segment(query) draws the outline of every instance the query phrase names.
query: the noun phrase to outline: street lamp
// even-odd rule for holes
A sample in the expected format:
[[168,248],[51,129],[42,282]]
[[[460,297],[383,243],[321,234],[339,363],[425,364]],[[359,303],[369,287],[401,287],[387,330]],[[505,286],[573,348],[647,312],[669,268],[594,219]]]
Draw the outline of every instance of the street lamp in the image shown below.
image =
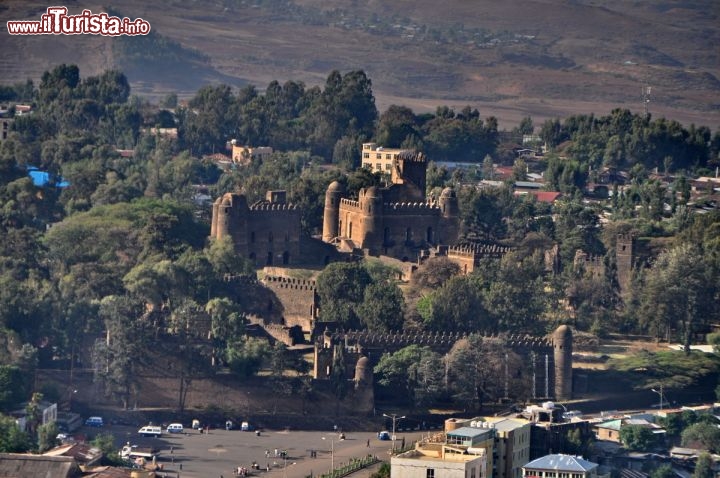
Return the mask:
[[[331,473],[333,473],[335,468],[334,467],[334,437],[332,437],[331,440]],[[326,440],[326,437],[322,437],[322,440]]]
[[658,391],[653,388],[653,389],[650,390],[653,392],[659,394],[660,399],[660,403],[659,407],[661,412],[663,409],[663,385],[661,382],[660,386],[660,390]]
[[384,417],[391,418],[392,420],[392,444],[391,453],[395,451],[395,446],[396,434],[395,436],[396,428],[396,421],[402,419],[406,418],[405,416],[397,417],[397,414],[387,415],[388,414],[383,414]]

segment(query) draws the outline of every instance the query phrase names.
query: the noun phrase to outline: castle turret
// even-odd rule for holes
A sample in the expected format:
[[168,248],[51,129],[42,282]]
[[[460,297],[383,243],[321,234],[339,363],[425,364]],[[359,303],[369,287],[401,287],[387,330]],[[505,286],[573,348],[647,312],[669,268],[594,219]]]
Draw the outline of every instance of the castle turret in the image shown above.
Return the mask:
[[216,200],[213,206],[213,214],[211,232],[211,238],[220,239],[227,236],[231,236],[236,251],[240,253],[244,253],[247,246],[247,221],[248,205],[245,196],[233,193],[227,193]]
[[334,181],[328,187],[325,197],[324,215],[322,240],[325,242],[330,242],[336,237],[340,235],[339,226],[339,211],[340,201],[343,196],[345,191],[341,183]]
[[439,236],[437,239],[438,243],[450,245],[457,243],[460,233],[459,206],[457,196],[453,188],[447,187],[441,193],[439,200],[439,205],[441,209],[442,219],[442,227],[439,228]]
[[365,189],[361,189],[359,201],[362,214],[362,230],[360,235],[362,248],[377,252],[382,246],[382,208],[383,200],[381,191],[376,185]]
[[564,400],[572,398],[572,385],[573,381],[572,372],[572,331],[570,327],[566,325],[561,325],[553,334],[554,364],[555,372],[555,399]]

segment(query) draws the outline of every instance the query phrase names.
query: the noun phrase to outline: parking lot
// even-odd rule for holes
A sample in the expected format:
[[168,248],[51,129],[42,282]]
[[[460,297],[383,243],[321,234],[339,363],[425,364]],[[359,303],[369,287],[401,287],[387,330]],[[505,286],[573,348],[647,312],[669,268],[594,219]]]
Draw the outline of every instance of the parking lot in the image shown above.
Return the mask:
[[[383,460],[388,459],[392,442],[377,440],[377,433],[365,432],[345,432],[345,440],[339,440],[339,432],[327,431],[263,430],[258,437],[254,432],[245,432],[237,430],[212,429],[206,434],[185,427],[184,434],[167,434],[163,428],[163,437],[157,438],[139,436],[137,427],[113,425],[102,428],[82,428],[89,438],[100,432],[108,432],[114,434],[118,448],[128,442],[134,445],[159,448],[160,454],[158,460],[167,476],[198,477],[232,477],[235,470],[240,466],[251,471],[251,476],[285,477],[300,478],[329,471],[333,464],[338,467],[354,458],[360,458],[372,453]],[[420,432],[397,433],[396,447],[400,447],[404,440],[408,444],[420,437]],[[261,470],[251,470],[251,463],[257,463]],[[283,451],[287,452],[285,457],[279,456]]]

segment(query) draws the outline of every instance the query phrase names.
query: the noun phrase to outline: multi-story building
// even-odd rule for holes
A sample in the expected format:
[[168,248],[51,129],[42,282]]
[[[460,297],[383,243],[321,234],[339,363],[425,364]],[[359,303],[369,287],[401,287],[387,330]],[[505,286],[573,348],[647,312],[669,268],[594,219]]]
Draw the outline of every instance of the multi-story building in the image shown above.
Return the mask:
[[530,461],[531,421],[520,418],[498,417],[481,417],[470,419],[450,419],[446,421],[445,426],[446,433],[459,427],[490,428],[494,430],[494,440],[492,448],[487,454],[492,457],[492,478],[522,478],[522,466]]
[[362,143],[362,157],[361,161],[362,167],[370,169],[374,172],[378,172],[390,175],[393,168],[393,160],[397,159],[399,154],[408,150],[389,148],[385,148],[374,143]]
[[414,449],[392,457],[391,462],[391,478],[491,478],[493,441],[495,434],[495,429],[487,427],[462,427],[443,434],[439,434],[419,442]]

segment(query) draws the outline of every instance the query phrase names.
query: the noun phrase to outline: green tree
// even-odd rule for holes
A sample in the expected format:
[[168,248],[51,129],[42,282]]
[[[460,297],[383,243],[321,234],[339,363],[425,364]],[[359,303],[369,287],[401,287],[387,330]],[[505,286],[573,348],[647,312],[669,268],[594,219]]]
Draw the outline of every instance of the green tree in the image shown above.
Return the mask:
[[620,428],[620,438],[624,446],[630,450],[637,451],[649,451],[656,443],[655,437],[651,429],[640,425],[626,425]]
[[365,288],[363,301],[358,308],[358,315],[365,328],[371,331],[378,332],[382,332],[397,331],[403,329],[404,314],[405,304],[402,292],[394,282],[390,281],[378,281],[369,285]]
[[667,464],[663,464],[654,469],[650,474],[650,478],[675,478],[675,474],[673,470],[671,465]]
[[9,416],[0,415],[0,452],[11,453],[23,453],[27,451],[31,448],[30,440],[27,433],[20,430],[16,423],[14,418]]
[[657,336],[664,336],[669,339],[678,337],[688,354],[695,328],[705,324],[711,317],[715,317],[717,312],[711,305],[717,292],[717,281],[712,279],[714,273],[712,264],[706,261],[702,252],[696,245],[682,244],[659,255],[646,279],[641,300],[641,324]]
[[321,306],[321,320],[326,321],[335,321],[347,328],[358,328],[360,321],[357,311],[359,306],[364,300],[366,287],[371,283],[371,278],[368,272],[362,265],[355,263],[331,263],[320,274],[317,279],[317,291]]
[[225,359],[231,371],[241,377],[246,378],[256,374],[260,369],[265,358],[269,354],[267,343],[255,338],[242,338],[227,344],[225,351]]
[[378,384],[393,390],[401,390],[411,406],[427,405],[433,402],[443,390],[443,366],[441,357],[429,348],[416,345],[411,345],[391,354],[384,354],[374,369]]
[[340,401],[345,397],[349,388],[346,369],[343,349],[343,345],[335,345],[333,351],[333,358],[329,378],[332,389],[336,399],[336,415],[338,414]]
[[43,453],[57,445],[57,436],[59,432],[56,422],[40,425],[37,430],[38,452]]
[[712,457],[709,453],[701,453],[698,457],[692,477],[693,478],[715,478],[714,461]]
[[681,439],[682,446],[689,447],[699,447],[708,450],[713,453],[720,451],[720,430],[713,424],[703,422],[690,425],[682,432]]

